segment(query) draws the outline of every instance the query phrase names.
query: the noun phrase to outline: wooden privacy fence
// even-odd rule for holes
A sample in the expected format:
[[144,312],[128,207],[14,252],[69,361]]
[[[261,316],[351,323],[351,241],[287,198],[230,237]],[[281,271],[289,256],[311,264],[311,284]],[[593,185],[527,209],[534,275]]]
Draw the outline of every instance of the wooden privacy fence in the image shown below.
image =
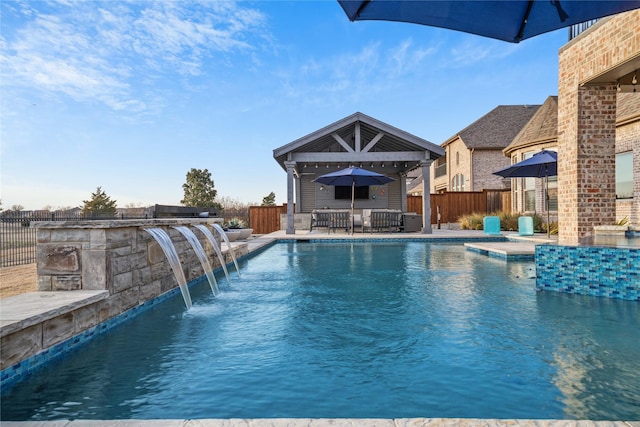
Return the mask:
[[249,222],[254,234],[267,234],[275,231],[280,230],[280,214],[287,214],[287,205],[284,204],[280,206],[250,206],[249,211]]
[[[448,192],[430,195],[431,207],[431,224],[437,224],[438,206],[440,209],[441,223],[452,223],[457,222],[460,216],[473,213],[511,212],[511,194],[509,189],[505,190],[486,190],[479,192]],[[281,206],[253,206],[249,207],[250,225],[254,234],[266,234],[280,230],[280,214],[287,214],[286,203]],[[415,212],[422,215],[422,196],[407,196],[407,212]]]
[[[438,221],[438,207],[440,214],[440,223],[452,223],[457,222],[460,216],[473,213],[511,212],[511,191],[507,189],[505,190],[486,190],[479,192],[448,192],[430,195],[431,211],[431,223],[435,225]],[[422,214],[422,196],[407,196],[407,211]]]

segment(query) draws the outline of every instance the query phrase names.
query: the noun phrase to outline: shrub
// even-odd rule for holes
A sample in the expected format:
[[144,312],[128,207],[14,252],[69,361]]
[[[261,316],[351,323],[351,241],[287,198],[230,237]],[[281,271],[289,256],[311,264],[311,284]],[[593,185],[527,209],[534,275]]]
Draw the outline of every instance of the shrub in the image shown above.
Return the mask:
[[245,227],[244,221],[242,219],[236,218],[232,218],[230,221],[223,225],[227,228],[232,229],[240,229]]
[[[499,212],[488,214],[486,214],[475,212],[473,213],[461,216],[458,220],[461,229],[476,230],[483,230],[483,221],[484,217],[489,215],[493,216],[497,216],[500,218],[501,230],[508,231],[518,231],[518,218],[525,215],[521,213]],[[546,231],[542,217],[537,214],[533,215],[534,230],[539,232]],[[556,234],[557,232],[557,224],[556,226]]]
[[628,218],[626,215],[624,218],[616,222],[615,221],[615,225],[619,226],[623,226],[628,224]]
[[521,214],[517,213],[497,212],[495,215],[500,217],[501,230],[510,231],[518,231],[518,219]]
[[473,213],[471,214],[461,216],[458,220],[461,229],[468,230],[483,230],[483,219],[485,215],[478,213]]
[[[550,235],[557,235],[558,233],[558,223],[556,222],[551,222],[550,225]],[[547,224],[545,223],[540,225],[542,226],[540,227],[541,231],[545,232],[546,234],[547,230]]]

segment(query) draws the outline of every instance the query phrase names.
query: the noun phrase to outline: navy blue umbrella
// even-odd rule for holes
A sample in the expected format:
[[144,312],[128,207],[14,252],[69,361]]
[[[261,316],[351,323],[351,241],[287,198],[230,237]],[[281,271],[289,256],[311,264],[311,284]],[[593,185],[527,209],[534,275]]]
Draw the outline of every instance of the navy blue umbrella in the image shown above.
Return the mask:
[[544,178],[557,175],[557,153],[552,151],[542,150],[531,157],[493,173],[506,178],[530,177],[539,178]]
[[557,153],[552,151],[542,150],[531,157],[493,173],[504,178],[520,178],[524,177],[545,178],[547,209],[547,225],[548,237],[550,236],[549,213],[548,176],[557,176]]
[[534,36],[576,24],[638,8],[640,8],[640,0],[497,0],[491,1],[475,0],[337,0],[351,21],[362,20],[382,20],[414,23],[455,30],[515,43]]
[[385,175],[357,167],[351,165],[350,167],[326,174],[320,176],[312,181],[323,184],[337,186],[350,186],[355,187],[375,185],[382,185],[394,181],[394,179],[390,178]]
[[351,186],[352,191],[351,196],[351,219],[352,223],[351,232],[353,232],[353,220],[355,191],[355,187],[378,185],[383,185],[396,180],[382,174],[357,167],[351,166],[350,167],[326,174],[320,176],[312,181],[322,184],[337,186]]

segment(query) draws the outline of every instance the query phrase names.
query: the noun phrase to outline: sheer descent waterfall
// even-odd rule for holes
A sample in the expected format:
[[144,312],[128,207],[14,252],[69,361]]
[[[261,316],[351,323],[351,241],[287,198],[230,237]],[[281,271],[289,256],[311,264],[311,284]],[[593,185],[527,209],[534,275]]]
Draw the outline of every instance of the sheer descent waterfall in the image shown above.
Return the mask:
[[208,239],[213,247],[220,262],[225,275],[228,282],[230,281],[229,275],[223,255],[220,249],[220,247],[213,234],[207,227],[206,225],[202,224],[195,224],[194,226],[202,232]]
[[196,236],[191,229],[186,226],[174,226],[173,228],[180,232],[187,240],[191,245],[193,249],[200,261],[210,285],[213,295],[216,296],[219,294],[219,289],[209,261],[203,248]]
[[157,228],[146,228],[145,231],[149,233],[159,244],[167,258],[177,280],[187,309],[191,309],[192,303],[184,272],[174,245],[169,236],[163,229]]

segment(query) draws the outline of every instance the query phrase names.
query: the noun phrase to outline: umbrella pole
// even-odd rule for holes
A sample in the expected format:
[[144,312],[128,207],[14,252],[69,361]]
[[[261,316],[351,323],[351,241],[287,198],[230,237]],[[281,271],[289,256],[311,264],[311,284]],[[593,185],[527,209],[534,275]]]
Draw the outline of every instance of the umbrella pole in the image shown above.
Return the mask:
[[547,231],[548,239],[550,239],[550,217],[549,210],[550,212],[549,205],[549,199],[550,201],[548,190],[548,166],[545,165],[546,173],[545,179],[546,191],[546,200],[547,220]]
[[352,189],[351,208],[351,228],[350,232],[352,236],[353,235],[354,229],[354,210],[355,190],[355,181],[353,181],[352,184]]

